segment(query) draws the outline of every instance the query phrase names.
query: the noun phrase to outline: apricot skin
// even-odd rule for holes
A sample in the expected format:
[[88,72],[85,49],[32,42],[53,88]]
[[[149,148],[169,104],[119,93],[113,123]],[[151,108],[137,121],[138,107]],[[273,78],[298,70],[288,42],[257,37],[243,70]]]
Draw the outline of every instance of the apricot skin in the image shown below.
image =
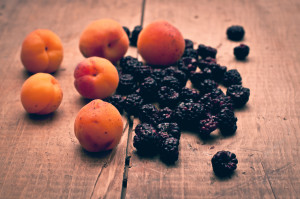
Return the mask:
[[60,66],[63,59],[63,47],[60,38],[56,34],[49,30],[45,29],[37,29],[29,34],[24,40],[22,44],[21,55],[21,60],[23,65],[29,72],[36,73],[40,72],[51,73],[55,72]]
[[140,33],[138,38],[137,45],[138,51],[147,64],[161,66],[167,66],[173,64],[179,60],[183,54],[185,47],[185,42],[183,37],[179,30],[166,21],[161,20],[153,22],[144,28]]
[[39,114],[41,115],[48,114],[57,110],[61,103],[63,97],[63,93],[58,82],[52,75],[45,73],[38,73],[33,75],[26,80],[23,85],[21,91],[21,101],[24,108],[28,113]]
[[128,37],[126,33],[122,27],[118,22],[111,19],[100,19],[89,24],[82,33],[80,37],[79,47],[81,52],[85,57],[89,57],[96,56],[105,58],[109,60],[114,63],[121,59],[127,51],[129,46],[129,41]]
[[92,101],[83,107],[79,112],[76,117],[74,125],[74,129],[75,135],[84,149],[90,152],[96,152],[110,150],[117,146],[121,138],[123,131],[123,121],[121,116],[118,110],[111,104],[98,99]]

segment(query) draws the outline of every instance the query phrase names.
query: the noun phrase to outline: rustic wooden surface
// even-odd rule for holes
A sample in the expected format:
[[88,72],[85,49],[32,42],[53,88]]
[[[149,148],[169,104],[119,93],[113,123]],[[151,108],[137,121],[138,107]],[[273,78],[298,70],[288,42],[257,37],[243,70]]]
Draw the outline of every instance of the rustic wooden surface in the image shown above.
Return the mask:
[[[221,64],[238,69],[243,78],[243,85],[251,89],[250,100],[246,107],[236,112],[238,119],[238,130],[234,136],[223,138],[216,130],[210,140],[202,140],[193,133],[183,133],[181,140],[179,161],[173,166],[168,166],[161,162],[158,157],[149,159],[138,157],[132,144],[132,133],[128,135],[128,125],[124,117],[124,132],[121,142],[115,150],[107,153],[87,153],[80,147],[73,133],[74,120],[79,109],[86,103],[76,91],[73,85],[73,71],[77,63],[83,59],[78,48],[79,35],[85,26],[93,20],[101,18],[113,18],[131,29],[142,22],[142,0],[136,1],[115,0],[109,1],[77,1],[0,0],[0,7],[0,150],[0,198],[118,198],[122,197],[133,198],[298,198],[300,194],[299,124],[300,110],[299,89],[300,45],[300,2],[296,0],[285,1],[277,0],[270,1],[266,0],[239,1],[231,0],[220,1],[214,0],[187,0],[183,1],[151,0],[145,2],[144,26],[156,19],[166,19],[176,26],[183,33],[184,37],[192,39],[195,43],[195,48],[200,42],[218,48],[217,60]],[[57,33],[63,42],[65,54],[61,69],[55,74],[63,89],[64,97],[62,104],[54,114],[42,117],[31,116],[25,113],[19,99],[20,90],[23,83],[29,76],[25,71],[20,61],[20,48],[25,35],[37,28],[48,28]],[[222,149],[236,153],[239,161],[238,168],[232,178],[220,179],[213,174],[210,162],[212,155]],[[232,50],[238,43],[227,40],[225,32],[227,27],[236,24],[243,25],[246,31],[244,42],[251,48],[248,60],[244,62],[235,61]],[[130,48],[128,55],[138,56],[135,48]],[[125,157],[130,160],[129,165],[125,165]],[[127,187],[122,185],[127,178]],[[135,120],[134,125],[139,121]]]

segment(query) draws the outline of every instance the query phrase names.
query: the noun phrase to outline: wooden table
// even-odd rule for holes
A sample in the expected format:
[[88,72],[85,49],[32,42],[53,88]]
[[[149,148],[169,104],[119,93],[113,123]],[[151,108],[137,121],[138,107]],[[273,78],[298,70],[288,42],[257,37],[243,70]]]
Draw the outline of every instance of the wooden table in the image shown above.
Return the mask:
[[[1,198],[160,198],[300,198],[300,149],[299,145],[300,133],[299,119],[300,115],[300,96],[299,92],[300,82],[300,2],[296,0],[285,1],[279,0],[254,0],[244,1],[226,0],[222,1],[212,0],[188,0],[182,1],[152,0],[146,1],[138,0],[82,1],[78,0],[70,1],[65,0],[47,1],[32,0],[28,1],[18,0],[0,0],[0,7],[0,193]],[[217,131],[213,133],[213,139],[206,141],[200,139],[195,134],[183,133],[181,140],[179,161],[173,166],[167,166],[157,158],[150,159],[138,157],[132,144],[133,133],[128,133],[128,124],[124,116],[125,130],[120,143],[116,149],[107,153],[88,153],[83,150],[74,135],[74,120],[79,110],[86,102],[82,99],[73,86],[73,70],[83,58],[78,47],[79,37],[84,27],[92,21],[101,18],[111,18],[132,29],[141,23],[145,25],[157,19],[165,19],[177,27],[185,37],[194,41],[196,46],[201,43],[209,45],[218,49],[217,62],[231,69],[237,68],[243,77],[243,85],[251,89],[250,100],[245,108],[236,112],[238,119],[238,130],[233,137],[223,138]],[[22,66],[20,59],[21,44],[27,34],[37,28],[45,28],[50,29],[59,35],[64,47],[64,59],[60,70],[55,74],[64,92],[63,102],[55,113],[47,116],[30,116],[24,110],[20,101],[20,90],[23,83],[29,76]],[[238,168],[231,178],[219,179],[213,173],[210,161],[214,153],[224,149],[236,153],[239,161]],[[246,62],[236,61],[233,55],[233,48],[239,44],[228,40],[225,33],[228,26],[236,24],[244,26],[246,33],[244,41],[251,48],[249,57]],[[131,47],[126,55],[138,56],[136,48]]]

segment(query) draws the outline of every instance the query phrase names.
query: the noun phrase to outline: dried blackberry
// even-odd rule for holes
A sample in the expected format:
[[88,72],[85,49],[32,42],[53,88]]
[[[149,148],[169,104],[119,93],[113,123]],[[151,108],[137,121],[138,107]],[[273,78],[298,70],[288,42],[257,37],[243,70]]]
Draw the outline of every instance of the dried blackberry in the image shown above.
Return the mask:
[[198,60],[198,55],[197,50],[196,50],[192,48],[189,48],[185,49],[183,54],[182,57],[188,57],[193,58],[197,60]]
[[218,87],[218,84],[213,80],[209,79],[205,79],[198,84],[193,84],[195,87],[199,89],[201,95],[205,94],[206,93],[210,92],[214,89]]
[[152,70],[153,69],[149,66],[145,65],[139,65],[135,67],[134,72],[135,79],[139,82],[143,81],[145,78],[151,76]]
[[202,44],[198,45],[197,53],[199,57],[200,55],[202,59],[204,59],[208,57],[215,58],[216,58],[217,51],[216,49],[209,46],[206,46]]
[[221,177],[224,177],[232,174],[235,169],[237,168],[238,161],[235,154],[228,151],[218,151],[213,157],[211,160],[212,165],[214,173],[217,175]]
[[189,48],[193,48],[193,44],[194,45],[192,40],[188,39],[184,39],[185,41],[185,49]]
[[172,76],[166,76],[162,79],[161,83],[161,86],[166,86],[175,90],[178,91],[183,87],[179,80],[176,77]]
[[130,37],[130,31],[128,27],[124,26],[123,27],[123,28],[126,33],[128,37],[129,39]]
[[159,69],[153,69],[152,74],[151,72],[151,77],[156,80],[157,84],[160,85],[162,80],[165,75],[166,77],[165,72],[165,70]]
[[223,108],[217,116],[218,118],[219,128],[222,134],[225,135],[231,135],[235,133],[237,129],[237,124],[236,126],[237,121],[237,118],[235,116],[233,111],[227,108]]
[[170,138],[166,138],[163,143],[160,152],[160,156],[163,161],[169,164],[176,162],[178,160],[179,152],[179,140],[175,138],[171,137]]
[[139,111],[143,104],[143,99],[140,95],[136,94],[131,94],[129,95],[128,95],[124,101],[124,110],[128,113],[126,114],[131,115],[138,116]]
[[113,95],[102,100],[107,102],[110,103],[116,107],[119,111],[121,114],[123,111],[123,106],[124,100],[125,98],[120,95],[117,94]]
[[130,44],[131,46],[135,46],[136,48],[137,44],[138,37],[143,28],[141,27],[143,26],[135,26],[132,32],[130,39]]
[[158,111],[158,109],[152,104],[146,104],[144,105],[140,108],[138,116],[140,121],[143,123],[156,124],[155,116],[157,115]]
[[202,82],[206,79],[210,79],[212,77],[212,73],[210,69],[206,68],[202,71],[198,72],[192,72],[190,78],[190,79],[192,83],[195,88],[199,88],[201,83]]
[[211,107],[212,105],[211,112],[213,114],[219,114],[219,112],[223,109],[227,108],[231,110],[233,110],[233,104],[231,98],[227,96],[221,96],[211,99]]
[[224,74],[227,70],[227,67],[225,66],[221,66],[218,64],[211,62],[209,63],[207,63],[206,66],[208,68],[211,70],[211,79],[212,79],[217,82],[219,82],[223,79],[224,75]]
[[232,25],[234,26],[230,26],[227,30],[226,32],[228,39],[235,41],[239,41],[242,40],[245,34],[244,28],[242,26],[236,25]]
[[244,44],[240,44],[240,45],[234,48],[234,54],[236,58],[236,59],[240,60],[244,60],[248,55],[250,50],[249,46],[248,46]]
[[173,66],[171,66],[165,69],[165,75],[168,76],[173,76],[178,79],[178,80],[180,83],[180,87],[184,87],[186,84],[188,79],[186,74],[184,72]]
[[213,102],[214,99],[221,98],[225,97],[225,95],[221,89],[217,88],[215,89],[214,89],[210,92],[203,95],[200,99],[200,101],[203,105],[207,113],[211,113],[210,112],[214,113],[215,106],[215,102]]
[[131,56],[127,56],[122,58],[121,59],[119,64],[121,69],[122,69],[122,73],[130,74],[134,74],[135,69],[138,65],[139,66],[143,65],[143,63],[139,61],[138,60],[138,59]]
[[146,77],[140,85],[139,92],[139,94],[143,97],[144,101],[145,102],[152,102],[156,100],[157,95],[156,95],[158,88],[156,81],[151,77],[147,77],[147,79]]
[[192,72],[196,71],[198,64],[197,60],[195,58],[189,57],[182,57],[177,63],[178,69],[184,72],[187,76],[188,77],[190,76],[191,72]]
[[183,87],[185,88],[182,88],[179,94],[180,102],[186,102],[190,101],[197,102],[200,100],[200,96],[199,92],[195,89],[190,89],[192,88]]
[[201,120],[200,120],[198,129],[200,130],[198,131],[200,136],[203,137],[207,137],[212,132],[218,128],[218,122],[215,116],[209,116],[208,118]]
[[156,127],[158,133],[165,132],[170,136],[175,138],[180,139],[181,135],[181,130],[178,124],[173,122],[171,123],[161,123],[157,125],[157,129]]
[[240,85],[233,85],[229,87],[228,88],[226,94],[226,95],[230,97],[233,103],[234,107],[239,108],[243,106],[248,102],[250,94],[250,89],[248,88],[246,88]]
[[117,93],[124,95],[132,94],[135,90],[137,85],[136,86],[136,81],[135,81],[133,76],[130,74],[119,74],[119,83],[117,89]]
[[179,101],[179,93],[172,88],[166,86],[162,86],[158,91],[158,100],[160,107],[168,107],[172,108],[176,106]]
[[232,85],[241,85],[242,83],[242,78],[239,72],[235,69],[231,69],[224,73],[223,84],[224,86],[228,87]]
[[142,124],[138,124],[135,129],[135,134],[133,141],[133,145],[137,150],[139,154],[148,155],[157,153],[157,149],[156,145],[157,139],[157,134],[156,130],[152,125],[145,123],[140,123]]
[[156,115],[154,115],[155,122],[157,125],[161,123],[167,123],[172,122],[174,118],[173,119],[174,115],[173,112],[169,107],[165,107],[165,108],[159,110]]

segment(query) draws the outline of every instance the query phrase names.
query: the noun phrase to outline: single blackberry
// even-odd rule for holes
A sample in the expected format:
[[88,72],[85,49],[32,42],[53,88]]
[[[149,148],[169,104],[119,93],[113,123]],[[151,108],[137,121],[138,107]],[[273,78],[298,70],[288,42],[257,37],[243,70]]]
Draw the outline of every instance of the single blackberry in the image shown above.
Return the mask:
[[151,76],[152,70],[153,69],[149,66],[145,65],[139,65],[135,67],[134,74],[135,77],[138,82],[142,82],[145,78]]
[[182,88],[179,94],[180,102],[187,102],[191,100],[194,102],[198,102],[200,99],[200,95],[198,91],[198,90],[185,87],[183,88]]
[[135,81],[133,76],[130,74],[119,74],[119,83],[117,89],[117,93],[121,94],[122,95],[126,95],[131,94],[135,91],[137,84],[136,86],[136,81]]
[[145,123],[140,123],[142,124],[138,124],[135,129],[135,134],[133,141],[133,145],[137,150],[139,154],[148,155],[157,153],[157,151],[158,151],[156,146],[157,138],[157,134],[156,130],[152,125]]
[[166,132],[164,131],[157,131],[156,138],[157,143],[156,144],[158,149],[161,149],[163,147],[164,141],[168,138],[173,137],[171,136]]
[[190,75],[190,73],[196,71],[198,64],[197,60],[195,58],[189,57],[182,57],[177,63],[178,69],[184,72],[187,76],[188,78]]
[[184,72],[173,66],[171,66],[165,69],[165,75],[168,76],[173,76],[178,79],[178,80],[180,83],[180,87],[184,87],[186,84],[188,79],[186,74]]
[[171,138],[166,138],[163,143],[160,152],[160,156],[163,161],[169,164],[172,164],[178,160],[179,152],[179,140],[173,137],[169,137]]
[[208,57],[215,58],[216,58],[217,51],[216,49],[209,46],[206,46],[202,44],[198,45],[197,53],[199,57],[200,55],[202,59],[204,59]]
[[194,45],[192,40],[188,39],[184,39],[185,41],[185,49],[192,48],[192,50]]
[[192,72],[190,78],[191,82],[195,88],[201,87],[200,86],[201,82],[202,82],[206,79],[210,79],[212,75],[211,70],[210,70],[207,68],[205,68],[205,70],[198,72]]
[[200,136],[203,137],[207,137],[212,132],[218,128],[218,124],[217,120],[215,116],[209,116],[208,118],[201,120],[200,120],[198,129],[200,130],[198,131]]
[[239,72],[235,69],[231,69],[224,73],[223,84],[224,86],[228,87],[232,85],[241,85],[242,83],[242,78]]
[[174,117],[173,111],[168,107],[166,107],[164,108],[159,110],[155,116],[154,114],[154,117],[156,125],[160,124],[161,123],[168,123],[173,121]]
[[234,48],[234,54],[236,58],[236,59],[240,60],[244,60],[248,55],[250,50],[249,46],[248,46],[244,44],[240,44],[240,45]]
[[158,133],[165,132],[170,136],[175,138],[180,139],[181,135],[181,130],[178,124],[173,122],[169,123],[161,123],[157,125],[157,129],[156,127]]
[[235,41],[239,41],[242,40],[245,34],[244,28],[243,27],[238,25],[233,25],[235,26],[230,26],[227,30],[226,32],[228,39]]
[[131,115],[138,116],[139,111],[143,104],[143,99],[140,95],[136,94],[131,94],[129,95],[128,95],[124,101],[124,110],[128,113],[126,114]]
[[135,46],[136,48],[137,44],[138,37],[143,28],[141,27],[143,26],[138,26],[140,25],[136,26],[135,26],[131,34],[130,40],[130,44],[131,46]]
[[113,105],[118,109],[121,114],[123,111],[123,105],[125,97],[121,97],[123,96],[117,94],[113,95],[102,100],[112,104]]
[[211,101],[212,108],[211,111],[212,114],[219,114],[219,112],[223,109],[227,108],[231,110],[233,110],[233,104],[231,98],[227,96],[218,96],[220,97],[213,98]]
[[186,49],[185,49],[183,54],[182,57],[190,57],[195,59],[198,60],[198,55],[197,50],[196,50],[192,48],[188,48]]
[[203,105],[207,113],[211,113],[210,112],[214,113],[215,105],[216,105],[215,102],[213,102],[214,99],[221,98],[225,97],[225,95],[221,89],[217,88],[215,89],[214,89],[210,92],[203,95],[200,99],[200,101]]
[[126,33],[128,37],[129,39],[130,37],[130,31],[128,27],[124,26],[123,27],[123,28]]
[[237,120],[237,118],[235,116],[233,111],[227,108],[223,108],[217,116],[220,130],[223,135],[231,135],[235,133],[237,129],[237,124],[236,126]]
[[250,89],[248,88],[246,88],[240,85],[231,85],[227,90],[226,95],[230,97],[234,105],[234,107],[239,108],[243,106],[248,102],[250,94]]
[[158,110],[153,104],[146,104],[142,106],[140,107],[142,108],[140,108],[138,116],[140,121],[143,123],[156,124],[155,118],[156,114],[157,116]]
[[235,169],[237,168],[238,161],[235,154],[228,151],[218,151],[213,157],[211,160],[212,165],[214,173],[217,175],[221,177],[224,177],[232,174]]
[[195,87],[199,89],[201,95],[205,94],[206,93],[211,92],[212,90],[217,88],[218,86],[218,85],[214,80],[208,79],[204,79],[204,80],[200,82],[201,83],[194,85],[196,84],[193,84]]
[[140,85],[139,92],[139,93],[143,98],[145,102],[152,102],[156,100],[157,95],[156,95],[158,88],[156,81],[151,77],[146,77]]
[[219,82],[223,79],[224,75],[224,74],[227,70],[227,67],[225,66],[221,66],[218,64],[211,62],[207,64],[206,67],[210,69],[212,74],[212,79],[217,82]]
[[165,72],[165,70],[161,69],[153,69],[152,74],[151,72],[151,77],[156,80],[157,84],[160,85],[162,80],[165,75],[166,77]]
[[133,56],[128,56],[121,58],[121,59],[119,64],[121,69],[122,69],[122,73],[133,74],[134,74],[135,69],[138,65],[139,66],[143,65],[143,63],[137,60],[139,59],[135,58],[131,57]]
[[158,100],[160,107],[168,107],[172,108],[176,106],[179,101],[179,93],[175,90],[172,88],[166,86],[162,86],[158,91]]

